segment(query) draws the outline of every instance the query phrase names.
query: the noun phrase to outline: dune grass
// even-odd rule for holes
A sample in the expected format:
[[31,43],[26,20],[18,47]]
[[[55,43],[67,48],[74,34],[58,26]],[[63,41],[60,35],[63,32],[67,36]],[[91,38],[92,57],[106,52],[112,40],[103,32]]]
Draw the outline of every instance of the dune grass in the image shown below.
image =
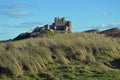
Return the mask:
[[[54,36],[45,37],[41,38],[33,38],[17,41],[8,42],[4,43],[0,43],[0,76],[2,80],[13,80],[11,79],[18,80],[68,80],[113,80],[113,76],[115,80],[119,80],[120,78],[120,77],[116,75],[120,75],[120,69],[119,71],[120,62],[119,64],[120,56],[120,39],[118,38],[114,38],[106,37],[103,35],[96,34],[92,33],[68,33],[70,34],[64,33],[66,34],[57,34]],[[118,59],[118,62],[114,61]],[[114,64],[111,63],[113,62]]]

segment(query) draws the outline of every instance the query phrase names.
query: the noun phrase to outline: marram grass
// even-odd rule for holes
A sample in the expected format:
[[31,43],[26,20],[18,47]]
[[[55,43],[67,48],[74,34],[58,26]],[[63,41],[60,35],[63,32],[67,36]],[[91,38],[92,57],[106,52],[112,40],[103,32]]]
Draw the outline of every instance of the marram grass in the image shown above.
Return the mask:
[[[17,80],[20,78],[17,78],[21,76],[21,79],[25,80],[29,79],[28,80],[33,79],[33,77],[28,77],[32,74],[33,75],[35,80],[49,79],[47,79],[53,77],[55,78],[50,80],[53,80],[66,79],[77,80],[82,79],[80,80],[100,80],[100,79],[99,75],[95,74],[98,73],[93,71],[100,71],[95,69],[95,65],[96,66],[101,69],[105,69],[106,73],[101,73],[100,76],[104,76],[101,78],[102,80],[106,80],[103,78],[108,76],[103,74],[108,74],[107,70],[108,71],[111,70],[114,72],[119,73],[119,69],[117,69],[117,71],[113,69],[114,67],[118,68],[120,64],[118,64],[118,66],[111,64],[111,62],[117,59],[118,61],[120,58],[120,40],[119,38],[115,38],[105,37],[104,35],[100,35],[92,33],[67,33],[65,34],[57,34],[54,36],[45,37],[41,38],[31,38],[23,40],[17,41],[13,41],[4,43],[0,43],[0,75],[3,80],[6,78],[12,79],[11,75],[12,76],[16,78],[13,78]],[[85,66],[88,66],[89,70],[86,70]],[[35,75],[33,74],[39,74],[37,73],[42,73],[44,74]],[[95,76],[94,78],[88,77],[90,76]],[[119,80],[120,78],[116,77],[116,80]],[[111,80],[112,76],[111,76],[110,76],[109,80]],[[113,75],[114,78],[116,76],[114,75]],[[25,76],[25,75],[29,75],[29,76]],[[44,75],[44,77],[40,76]],[[43,72],[48,72],[46,73]],[[86,79],[85,78],[86,75]]]

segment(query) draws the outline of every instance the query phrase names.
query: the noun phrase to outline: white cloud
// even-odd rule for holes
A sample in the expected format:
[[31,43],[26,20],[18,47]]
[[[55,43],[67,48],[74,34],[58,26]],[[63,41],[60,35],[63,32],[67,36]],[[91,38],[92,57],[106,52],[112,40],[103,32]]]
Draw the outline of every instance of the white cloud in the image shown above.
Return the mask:
[[104,28],[108,26],[107,24],[101,24],[100,26]]
[[117,27],[120,28],[120,22],[113,22],[110,24],[102,24],[96,27],[96,28],[101,29],[106,29],[113,28]]

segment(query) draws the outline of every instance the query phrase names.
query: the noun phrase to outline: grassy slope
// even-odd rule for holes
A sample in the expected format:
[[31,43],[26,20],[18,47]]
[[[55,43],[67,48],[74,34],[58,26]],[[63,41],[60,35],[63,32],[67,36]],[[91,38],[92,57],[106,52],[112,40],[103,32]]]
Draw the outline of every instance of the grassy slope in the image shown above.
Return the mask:
[[120,72],[119,67],[120,69],[120,62],[119,64],[120,58],[120,39],[107,38],[102,35],[86,33],[68,33],[70,34],[66,34],[56,35],[52,37],[37,38],[33,39],[34,38],[18,41],[4,43],[0,43],[0,78],[3,80],[53,80],[70,80],[68,79],[75,80],[120,80]]

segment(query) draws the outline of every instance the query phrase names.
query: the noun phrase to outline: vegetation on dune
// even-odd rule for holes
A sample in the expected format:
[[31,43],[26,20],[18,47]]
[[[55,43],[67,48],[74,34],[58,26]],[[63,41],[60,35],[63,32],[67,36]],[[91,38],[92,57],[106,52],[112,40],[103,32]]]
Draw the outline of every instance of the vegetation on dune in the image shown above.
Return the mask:
[[76,33],[56,34],[52,32],[48,33],[48,35],[53,35],[51,36],[39,38],[31,38],[23,40],[18,41],[14,41],[2,43],[0,43],[0,78],[3,80],[13,80],[11,79],[18,80],[60,80],[58,79],[65,80],[70,80],[68,79],[75,80],[103,80],[107,80],[105,79],[112,80],[119,80],[120,78],[118,75],[120,75],[120,39],[118,38],[112,38],[106,37],[103,35],[101,35],[93,33]]

